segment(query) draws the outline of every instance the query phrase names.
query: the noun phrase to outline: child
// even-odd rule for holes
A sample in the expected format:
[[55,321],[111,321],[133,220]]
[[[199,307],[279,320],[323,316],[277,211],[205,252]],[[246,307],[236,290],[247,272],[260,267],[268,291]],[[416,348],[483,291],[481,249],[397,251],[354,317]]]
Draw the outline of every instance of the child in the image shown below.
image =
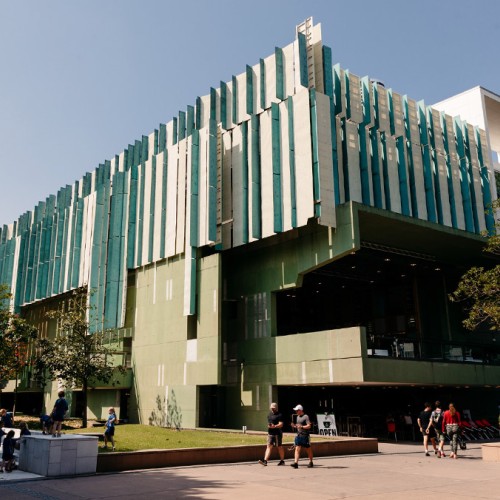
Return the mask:
[[51,416],[53,421],[52,432],[52,437],[61,437],[62,423],[65,415],[68,410],[68,406],[67,402],[64,397],[66,393],[62,390],[58,392],[58,398],[55,403]]
[[0,471],[2,472],[4,467],[6,472],[12,472],[13,466],[15,465],[14,450],[14,440],[13,438],[15,434],[13,430],[10,430],[5,437],[3,442],[2,463],[0,467]]
[[104,434],[104,442],[103,449],[107,449],[108,440],[111,441],[112,447],[112,451],[115,451],[114,433],[116,421],[115,409],[113,407],[109,408],[109,415],[106,424],[106,428]]
[[1,410],[0,408],[0,419],[3,423],[5,428],[12,428],[13,426],[13,416],[11,412],[7,412],[7,410],[2,408]]
[[51,428],[53,424],[52,420],[50,416],[45,414],[41,414],[40,417],[40,424],[42,429],[42,433],[43,435],[50,434]]
[[20,436],[27,436],[31,435],[31,433],[28,427],[26,422],[22,421],[19,424],[20,432]]

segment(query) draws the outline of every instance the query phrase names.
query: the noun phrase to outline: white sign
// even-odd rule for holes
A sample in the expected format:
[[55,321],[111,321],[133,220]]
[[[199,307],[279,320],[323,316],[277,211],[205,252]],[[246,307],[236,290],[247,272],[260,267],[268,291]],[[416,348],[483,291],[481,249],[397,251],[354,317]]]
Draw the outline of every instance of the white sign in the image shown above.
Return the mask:
[[317,414],[318,431],[319,435],[328,436],[337,436],[337,430],[335,418],[334,414]]

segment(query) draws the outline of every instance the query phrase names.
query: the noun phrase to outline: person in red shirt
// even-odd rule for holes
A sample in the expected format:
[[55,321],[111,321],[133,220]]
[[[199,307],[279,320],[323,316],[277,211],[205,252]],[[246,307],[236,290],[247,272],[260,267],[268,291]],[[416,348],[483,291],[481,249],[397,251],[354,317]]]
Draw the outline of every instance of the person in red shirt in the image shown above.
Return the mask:
[[461,420],[460,413],[456,409],[453,403],[450,403],[448,410],[444,412],[442,423],[442,431],[448,435],[450,439],[452,451],[450,458],[457,459],[458,441],[458,434],[460,430]]

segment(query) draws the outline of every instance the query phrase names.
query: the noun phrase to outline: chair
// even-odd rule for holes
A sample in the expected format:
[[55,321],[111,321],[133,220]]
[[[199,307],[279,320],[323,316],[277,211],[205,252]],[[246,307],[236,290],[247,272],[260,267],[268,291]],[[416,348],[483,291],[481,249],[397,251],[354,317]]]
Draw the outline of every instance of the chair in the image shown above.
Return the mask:
[[415,358],[414,345],[414,343],[403,343],[403,354],[405,358]]
[[463,360],[463,353],[462,348],[458,347],[453,347],[449,349],[448,358],[448,359],[453,360]]
[[394,435],[394,439],[397,443],[397,441],[396,424],[394,420],[395,419],[389,418],[386,421],[387,427],[388,439],[390,438],[392,434]]

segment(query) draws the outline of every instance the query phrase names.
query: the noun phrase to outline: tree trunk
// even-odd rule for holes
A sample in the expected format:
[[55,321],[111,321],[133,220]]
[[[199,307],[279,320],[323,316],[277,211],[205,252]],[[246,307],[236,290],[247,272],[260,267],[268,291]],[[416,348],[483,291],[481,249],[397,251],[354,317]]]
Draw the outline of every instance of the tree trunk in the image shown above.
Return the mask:
[[87,428],[87,399],[88,383],[86,379],[85,379],[82,384],[82,400],[83,404],[82,421],[82,428]]

